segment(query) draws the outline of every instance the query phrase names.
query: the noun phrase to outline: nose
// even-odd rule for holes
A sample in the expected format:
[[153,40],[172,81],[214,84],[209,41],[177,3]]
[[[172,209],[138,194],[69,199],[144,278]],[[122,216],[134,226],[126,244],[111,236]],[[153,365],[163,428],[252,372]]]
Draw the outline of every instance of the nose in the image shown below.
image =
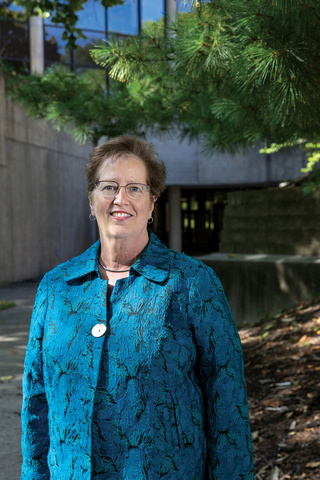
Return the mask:
[[128,197],[126,191],[126,186],[119,186],[119,189],[117,193],[114,198],[114,201],[122,203],[123,201],[127,201]]

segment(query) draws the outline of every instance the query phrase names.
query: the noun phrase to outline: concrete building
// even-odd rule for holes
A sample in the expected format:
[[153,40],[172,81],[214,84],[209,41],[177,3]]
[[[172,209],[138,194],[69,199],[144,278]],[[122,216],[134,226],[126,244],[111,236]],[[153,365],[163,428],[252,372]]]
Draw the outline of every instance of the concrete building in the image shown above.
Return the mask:
[[[37,277],[60,262],[78,253],[91,243],[94,237],[94,230],[87,217],[88,211],[83,168],[92,146],[81,147],[66,136],[57,134],[49,125],[42,122],[31,122],[24,114],[22,110],[4,97],[4,87],[2,81],[0,92],[0,192],[3,207],[1,217],[1,263],[0,282],[14,281]],[[290,155],[277,154],[266,156],[259,154],[257,149],[235,155],[217,153],[209,156],[204,153],[200,143],[177,142],[178,135],[173,134],[167,139],[149,138],[155,145],[168,170],[167,191],[157,203],[155,213],[154,230],[172,248],[192,254],[204,254],[218,250],[224,210],[228,192],[240,189],[274,185],[285,180],[298,178],[306,160],[300,151]],[[34,18],[29,21],[29,30],[25,22],[10,24],[9,19],[1,19],[0,39],[4,53],[3,58],[41,73],[46,66],[56,62],[68,64],[72,69],[93,67],[88,50],[96,41],[109,35],[137,34],[145,20],[156,20],[165,14],[173,19],[179,10],[191,7],[175,0],[126,0],[125,5],[109,8],[107,12],[98,1],[88,0],[79,16],[79,27],[84,29],[87,39],[81,41],[77,50],[73,53],[66,51],[62,35],[62,28],[51,23],[50,18],[44,21]],[[30,45],[30,54],[25,47],[26,39]]]

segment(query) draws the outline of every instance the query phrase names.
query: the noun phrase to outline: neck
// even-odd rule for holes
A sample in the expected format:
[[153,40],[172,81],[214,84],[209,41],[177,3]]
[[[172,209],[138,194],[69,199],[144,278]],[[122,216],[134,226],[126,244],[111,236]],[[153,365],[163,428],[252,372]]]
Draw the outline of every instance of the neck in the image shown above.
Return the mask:
[[106,238],[102,235],[100,235],[101,239],[101,246],[100,259],[104,266],[115,271],[129,269],[132,264],[134,264],[137,259],[148,244],[148,234],[146,230],[145,234],[137,239],[133,239],[129,237],[121,238]]

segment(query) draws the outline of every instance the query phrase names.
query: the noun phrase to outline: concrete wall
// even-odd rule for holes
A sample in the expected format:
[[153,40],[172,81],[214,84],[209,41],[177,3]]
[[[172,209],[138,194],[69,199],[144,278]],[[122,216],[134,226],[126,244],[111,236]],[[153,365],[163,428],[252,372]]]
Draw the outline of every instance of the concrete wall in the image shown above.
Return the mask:
[[304,153],[298,149],[290,153],[286,152],[276,153],[268,156],[259,153],[259,148],[251,149],[246,152],[240,152],[234,155],[219,152],[208,154],[204,152],[203,145],[194,142],[190,143],[186,140],[178,142],[179,132],[173,132],[170,138],[164,136],[160,139],[151,137],[146,139],[153,142],[160,156],[167,166],[167,185],[194,186],[209,186],[214,188],[244,185],[249,186],[280,183],[285,180],[296,179],[301,176],[301,168],[305,165],[306,161]]
[[247,255],[241,254],[231,256],[227,254],[216,253],[199,258],[205,263],[214,269],[218,275],[223,285],[237,324],[252,323],[267,315],[271,315],[285,308],[289,308],[299,304],[300,302],[309,301],[313,296],[320,295],[320,257],[308,257],[284,255],[261,255],[255,254]]
[[84,172],[84,166],[92,149],[91,146],[80,146],[66,135],[58,134],[45,122],[38,121],[34,122],[27,118],[23,111],[12,102],[4,97],[4,82],[0,75],[0,202],[1,206],[0,223],[0,283],[13,282],[40,277],[48,270],[71,257],[80,253],[91,244],[95,237],[95,225],[87,219],[89,213]]
[[219,251],[231,253],[253,253],[307,255],[320,255],[320,199],[304,194],[298,186],[293,188],[281,188],[232,192],[228,194],[228,204],[225,210],[224,222]]

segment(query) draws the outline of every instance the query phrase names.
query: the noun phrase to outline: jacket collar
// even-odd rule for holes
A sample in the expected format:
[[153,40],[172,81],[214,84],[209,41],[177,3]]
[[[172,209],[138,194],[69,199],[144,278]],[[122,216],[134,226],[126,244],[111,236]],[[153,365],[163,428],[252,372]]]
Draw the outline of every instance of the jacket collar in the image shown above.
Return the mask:
[[170,269],[170,258],[169,251],[152,231],[149,230],[149,242],[145,250],[139,259],[135,263],[132,267],[133,269],[150,280],[158,282],[163,282],[168,278]]
[[66,281],[70,281],[87,275],[93,272],[99,273],[98,264],[98,258],[100,247],[100,240],[96,241],[92,246],[79,256],[72,259],[65,264],[65,273],[64,277]]
[[[162,282],[168,279],[170,267],[170,257],[168,249],[167,249],[153,232],[149,230],[149,242],[143,253],[131,268],[140,274],[153,281]],[[98,264],[98,258],[100,247],[100,239],[82,254],[66,263],[65,266],[66,272],[64,277],[67,282],[87,275],[93,272],[99,273]]]

